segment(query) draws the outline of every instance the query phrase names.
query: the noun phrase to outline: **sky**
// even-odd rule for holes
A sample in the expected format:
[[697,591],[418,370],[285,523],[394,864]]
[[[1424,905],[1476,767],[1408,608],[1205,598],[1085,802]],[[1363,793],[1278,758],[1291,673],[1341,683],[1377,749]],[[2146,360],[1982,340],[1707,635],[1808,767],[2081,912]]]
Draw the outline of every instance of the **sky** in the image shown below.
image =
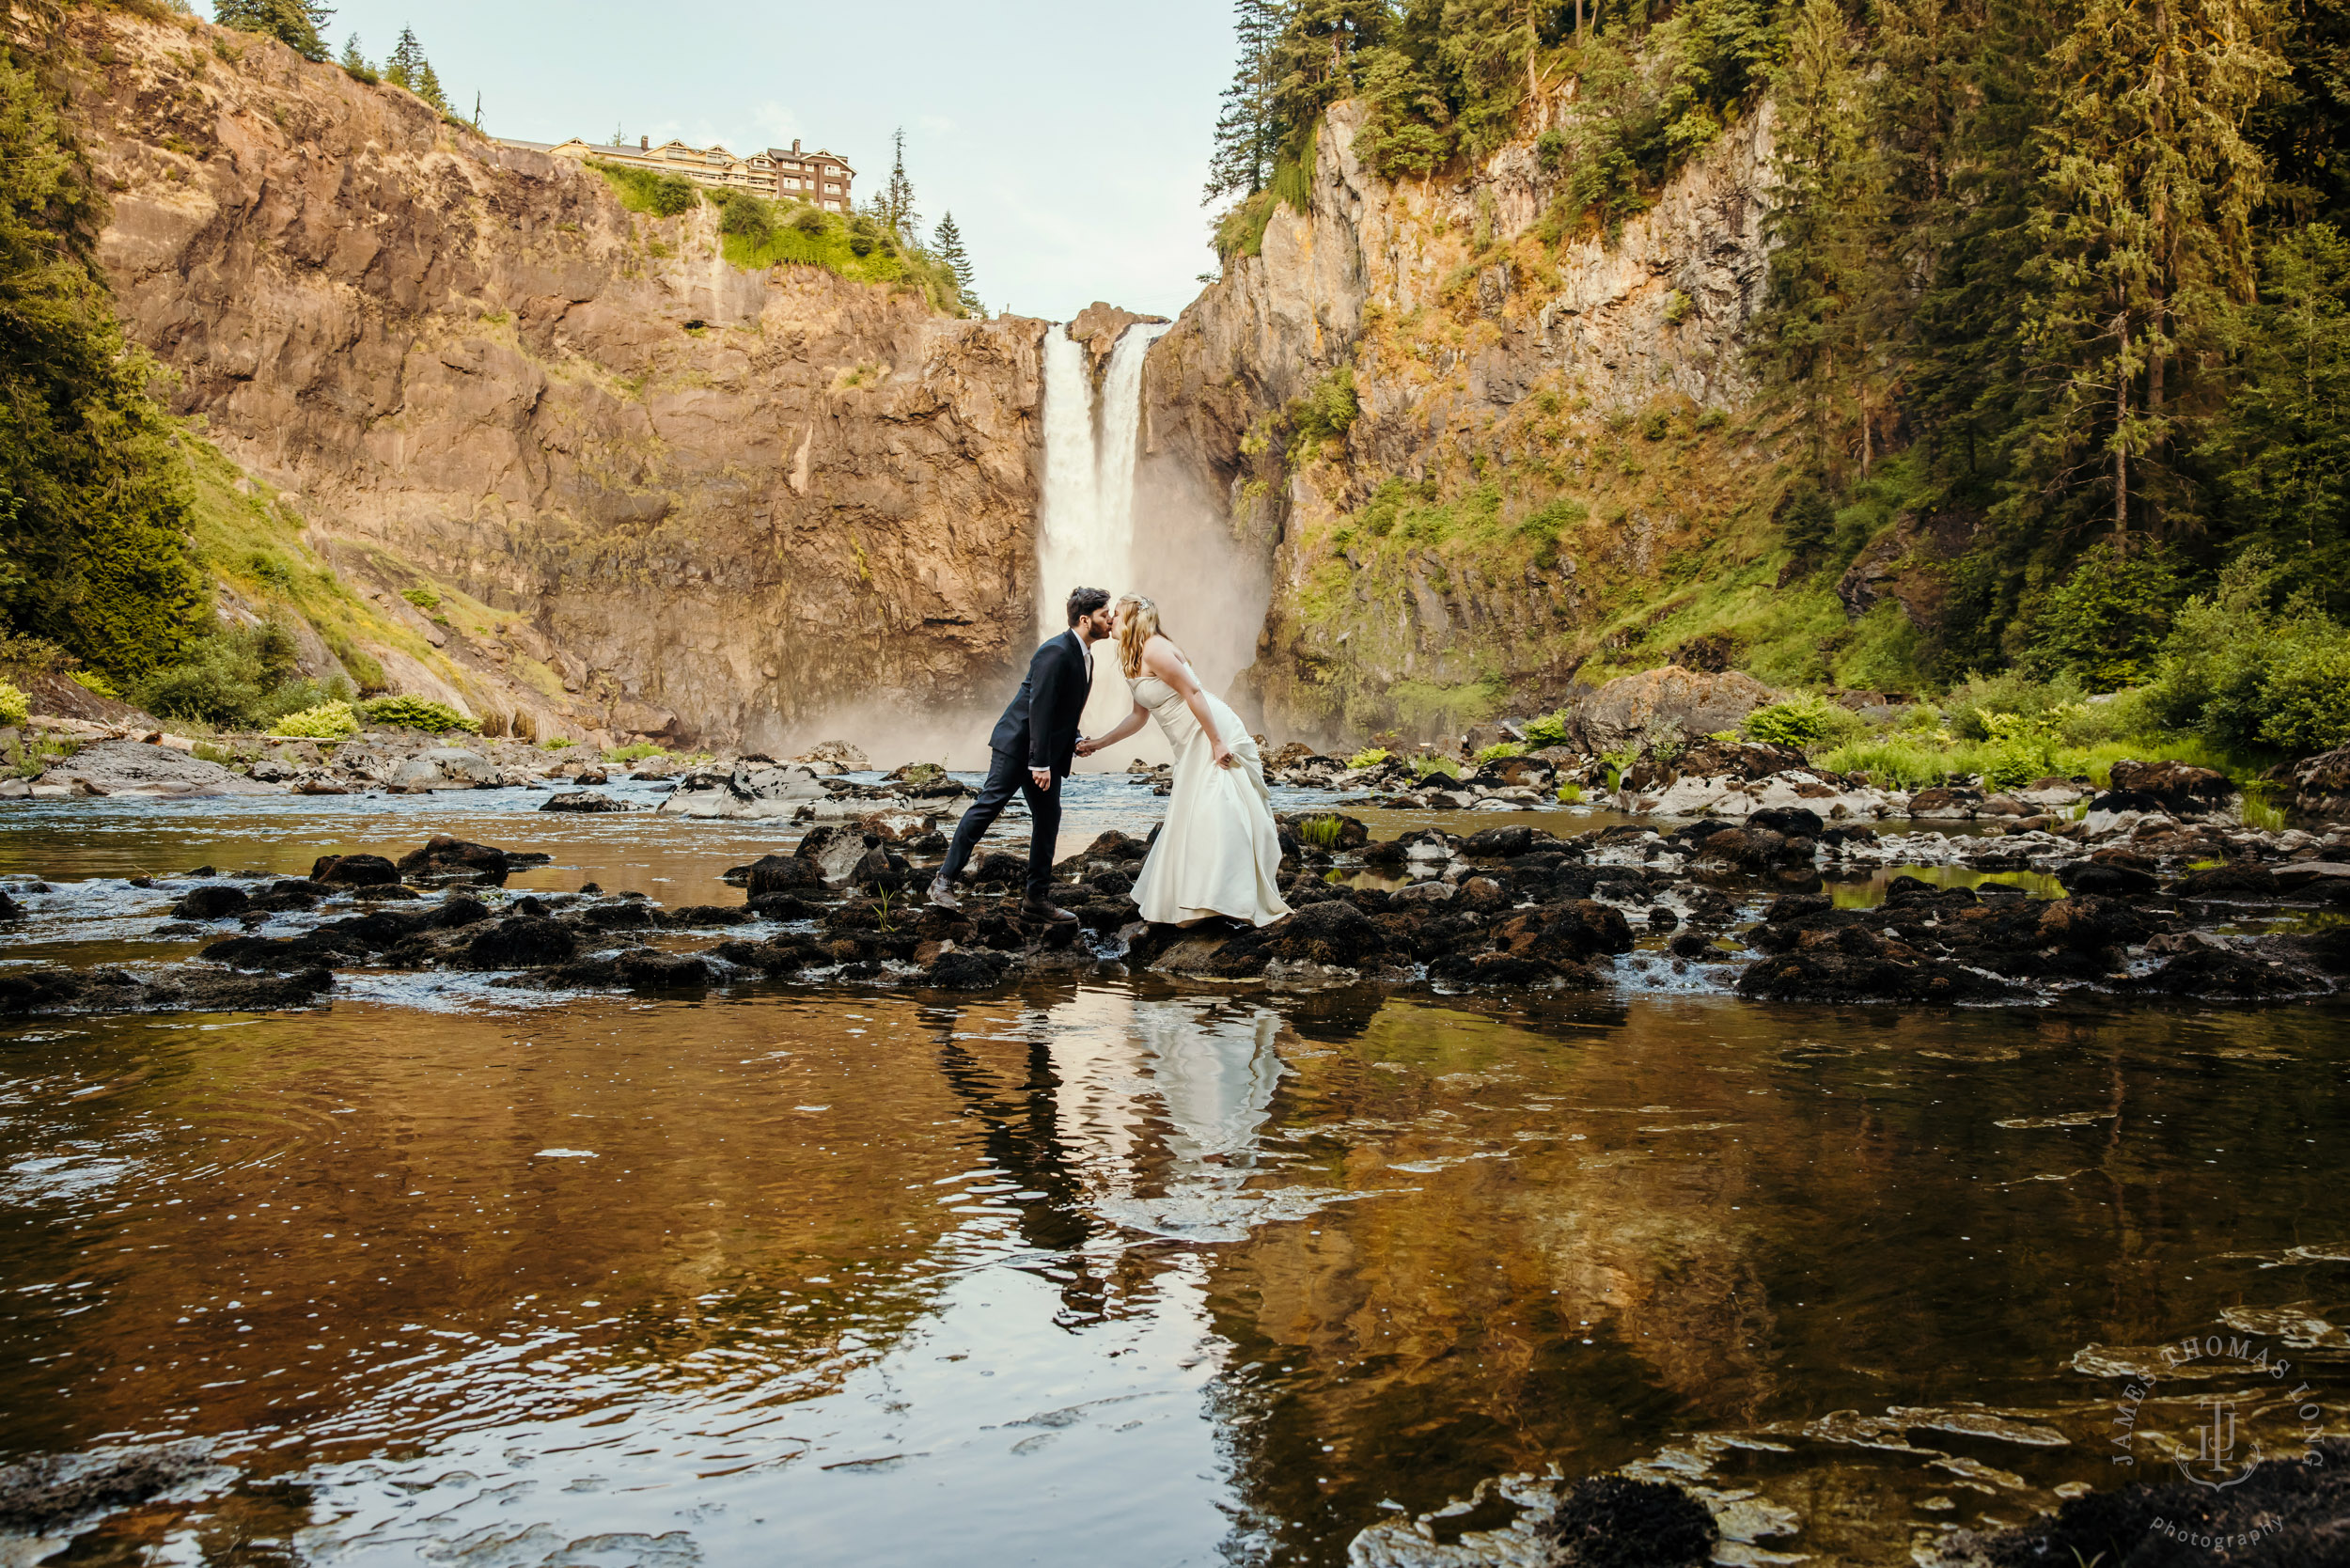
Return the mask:
[[615,0],[338,0],[325,31],[336,53],[354,30],[368,57],[380,65],[404,25],[414,28],[453,106],[470,118],[478,91],[486,133],[540,142],[678,137],[742,151],[800,138],[849,160],[860,201],[887,180],[893,129],[904,128],[907,167],[925,225],[952,211],[990,309],[1064,321],[1095,300],[1172,317],[1198,292],[1198,275],[1215,267],[1201,196],[1218,93],[1231,71],[1230,0],[1164,0],[1147,7],[1087,0],[825,5],[706,0],[691,5],[617,4]]

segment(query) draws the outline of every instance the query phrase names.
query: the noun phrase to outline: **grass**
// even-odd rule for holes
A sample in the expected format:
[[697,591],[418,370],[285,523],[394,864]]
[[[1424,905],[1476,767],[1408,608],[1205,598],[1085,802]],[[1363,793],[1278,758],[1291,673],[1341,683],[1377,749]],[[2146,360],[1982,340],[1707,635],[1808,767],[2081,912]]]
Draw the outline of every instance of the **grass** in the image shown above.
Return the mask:
[[1221,261],[1229,264],[1234,258],[1261,256],[1265,231],[1277,206],[1286,205],[1302,215],[1309,212],[1312,171],[1317,157],[1319,120],[1295,156],[1277,155],[1267,186],[1240,201],[1217,221],[1213,241]]
[[[2212,769],[2242,781],[2259,770],[2256,761],[2226,753],[2199,737],[2176,734],[2123,737],[2076,746],[2059,742],[2044,750],[2020,752],[1995,741],[1896,732],[1828,747],[1812,755],[1819,766],[1839,773],[1863,772],[1879,787],[1913,792],[1969,778],[2029,772],[2031,776],[2085,776],[2100,787],[2109,787],[2111,767],[2121,760],[2173,760]],[[2022,777],[2003,787],[2030,782]]]
[[1300,838],[1307,845],[1323,850],[1334,850],[1340,842],[1344,825],[1341,820],[1333,814],[1304,819],[1296,824]]

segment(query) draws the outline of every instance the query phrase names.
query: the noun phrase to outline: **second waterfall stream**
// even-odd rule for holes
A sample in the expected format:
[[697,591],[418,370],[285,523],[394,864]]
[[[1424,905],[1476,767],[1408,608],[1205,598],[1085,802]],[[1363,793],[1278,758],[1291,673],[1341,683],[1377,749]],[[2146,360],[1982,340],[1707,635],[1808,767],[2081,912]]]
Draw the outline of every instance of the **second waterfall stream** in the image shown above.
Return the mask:
[[[1151,342],[1167,330],[1166,323],[1136,323],[1122,334],[1112,350],[1097,400],[1085,348],[1058,325],[1048,331],[1043,344],[1045,474],[1038,536],[1038,606],[1040,637],[1051,636],[1065,629],[1065,597],[1075,586],[1097,586],[1116,594],[1145,585],[1138,582],[1134,498],[1144,362]],[[1096,648],[1094,695],[1083,721],[1089,733],[1112,726],[1127,708],[1127,694],[1110,645]]]

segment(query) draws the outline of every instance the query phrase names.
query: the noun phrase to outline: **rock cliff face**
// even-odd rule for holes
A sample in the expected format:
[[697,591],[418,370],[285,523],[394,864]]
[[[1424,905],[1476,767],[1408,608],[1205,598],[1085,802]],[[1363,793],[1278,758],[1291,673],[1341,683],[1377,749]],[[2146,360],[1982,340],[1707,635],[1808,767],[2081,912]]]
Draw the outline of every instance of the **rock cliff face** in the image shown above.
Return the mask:
[[935,710],[989,694],[1031,626],[1042,322],[942,320],[922,300],[799,266],[749,274],[724,262],[712,209],[663,220],[629,213],[594,171],[483,140],[392,86],[368,86],[251,35],[78,10],[65,24],[73,112],[113,210],[100,250],[129,330],[177,374],[173,404],[248,470],[296,494],[315,546],[362,592],[403,615],[402,588],[460,591],[489,612],[455,632],[421,621],[450,662],[446,684],[498,731],[638,733],[767,747],[789,744],[848,703]]
[[[1656,582],[1675,554],[1722,532],[1753,494],[1765,456],[1727,419],[1752,397],[1739,360],[1741,331],[1762,303],[1769,255],[1763,230],[1773,122],[1767,106],[1732,128],[1615,233],[1574,225],[1555,203],[1568,170],[1543,167],[1530,133],[1464,176],[1390,185],[1357,159],[1358,105],[1330,109],[1317,135],[1308,210],[1274,212],[1259,256],[1236,259],[1151,352],[1146,480],[1193,494],[1269,565],[1274,587],[1251,680],[1274,730],[1330,741],[1386,725],[1426,733],[1455,727],[1508,697],[1556,694],[1607,639],[1623,602],[1669,603]],[[1334,393],[1348,377],[1355,409],[1306,429],[1293,403]],[[1642,440],[1671,442],[1675,462],[1659,464]],[[1543,118],[1573,114],[1562,99]]]

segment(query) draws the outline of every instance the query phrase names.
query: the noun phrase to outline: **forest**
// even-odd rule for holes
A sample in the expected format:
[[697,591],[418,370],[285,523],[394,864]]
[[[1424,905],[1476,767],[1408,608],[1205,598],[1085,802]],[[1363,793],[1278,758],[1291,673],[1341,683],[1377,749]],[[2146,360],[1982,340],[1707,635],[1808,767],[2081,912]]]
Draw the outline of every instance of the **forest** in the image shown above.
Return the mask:
[[2350,660],[2337,619],[2350,604],[2344,487],[2350,431],[2350,238],[2345,237],[2342,130],[2350,112],[2350,13],[2329,0],[1241,0],[1239,60],[1217,122],[1209,201],[1225,203],[1216,236],[1227,258],[1253,248],[1274,202],[1302,204],[1304,166],[1324,108],[1352,97],[1368,110],[1356,151],[1388,180],[1469,173],[1506,142],[1527,136],[1559,179],[1549,228],[1604,234],[1647,206],[1672,174],[1746,116],[1775,114],[1769,295],[1747,332],[1747,364],[1784,478],[1775,523],[1795,571],[1840,573],[1868,541],[1852,524],[1856,493],[1897,488],[1906,509],[1960,511],[1973,525],[1919,660],[1929,682],[2009,670],[2105,693],[2166,677],[2173,720],[2201,720],[2180,627],[2257,646],[2260,666],[2237,677],[2319,712],[2269,725],[2268,744],[2297,751],[2350,740]]

